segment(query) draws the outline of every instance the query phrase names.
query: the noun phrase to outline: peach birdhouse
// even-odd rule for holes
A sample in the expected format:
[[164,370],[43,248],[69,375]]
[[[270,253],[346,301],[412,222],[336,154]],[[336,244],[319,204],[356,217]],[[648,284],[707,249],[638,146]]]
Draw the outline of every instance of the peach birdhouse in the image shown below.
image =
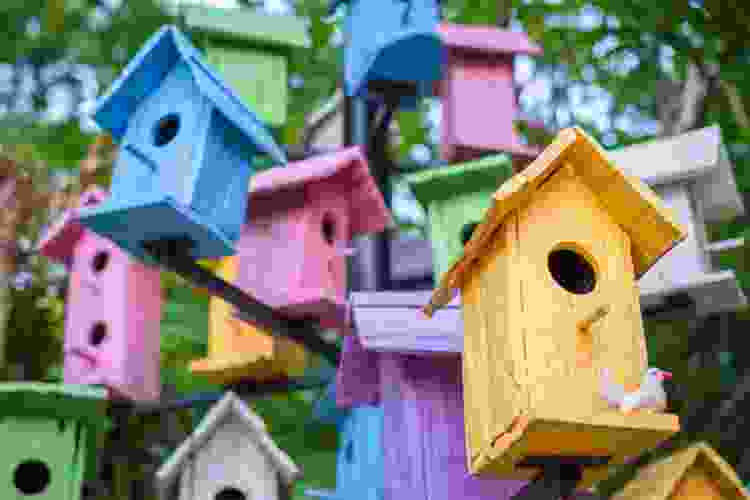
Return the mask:
[[705,443],[696,443],[639,469],[635,476],[618,492],[610,497],[614,500],[685,500],[692,499],[719,500],[750,500],[750,495],[731,466],[714,450]]
[[[208,357],[193,361],[190,366],[191,372],[202,375],[217,384],[225,384],[244,379],[262,381],[292,376],[301,375],[307,366],[307,355],[303,346],[285,337],[275,336],[260,328],[237,319],[234,315],[235,308],[219,297],[211,297],[209,308],[209,328]],[[236,282],[238,256],[231,256],[220,260],[215,270],[220,277],[229,282]]]
[[454,290],[460,287],[464,333],[463,376],[468,470],[472,473],[497,477],[527,479],[536,475],[543,460],[558,457],[575,457],[585,468],[581,488],[594,481],[590,471],[607,472],[603,464],[615,464],[654,446],[680,429],[677,415],[642,411],[625,414],[609,407],[600,390],[602,383],[600,374],[606,367],[614,379],[628,390],[636,390],[647,369],[647,355],[636,280],[686,235],[654,192],[637,179],[617,170],[597,143],[578,128],[562,130],[552,144],[523,171],[502,184],[459,260],[447,271],[424,311],[429,315],[452,299]]
[[290,317],[304,317],[318,320],[323,328],[342,328],[347,324],[348,308],[346,300],[346,256],[350,253],[349,240],[356,235],[380,232],[393,223],[381,194],[370,172],[366,158],[357,146],[264,171],[254,176],[251,181],[249,205],[254,208],[243,228],[238,247],[239,266],[236,285],[250,293],[262,302]]
[[439,83],[442,106],[442,125],[441,158],[452,161],[464,161],[474,159],[482,153],[502,152],[525,158],[533,158],[541,150],[524,145],[513,124],[518,118],[518,105],[514,88],[513,63],[515,55],[539,55],[543,51],[523,33],[504,30],[489,26],[463,26],[444,22],[439,29],[443,42],[448,49],[448,61],[444,79]]
[[137,400],[158,400],[160,391],[160,349],[161,281],[158,269],[144,266],[132,258],[112,242],[83,227],[77,220],[78,207],[97,205],[108,196],[105,192],[95,187],[84,192],[77,208],[67,211],[45,234],[39,245],[40,252],[51,259],[70,263],[70,277],[66,309],[64,351],[64,382],[70,384],[105,385],[115,397]]

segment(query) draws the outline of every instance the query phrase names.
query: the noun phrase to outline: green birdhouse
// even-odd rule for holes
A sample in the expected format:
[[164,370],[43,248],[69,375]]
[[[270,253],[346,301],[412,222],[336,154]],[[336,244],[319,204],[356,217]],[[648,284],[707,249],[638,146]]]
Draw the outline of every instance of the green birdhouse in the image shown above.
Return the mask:
[[482,159],[424,171],[408,176],[406,180],[418,201],[427,212],[429,223],[429,233],[433,254],[434,279],[437,283],[442,276],[463,253],[465,243],[470,239],[473,229],[481,221],[486,210],[491,206],[493,194],[505,180],[513,175],[511,161],[504,155],[493,155]]
[[83,481],[96,478],[96,451],[98,439],[108,422],[106,415],[106,389],[91,386],[36,383],[0,383],[0,440],[3,444],[0,453],[0,469],[7,477],[0,485],[0,498],[7,500],[18,500],[32,497],[36,500],[77,500],[81,498]]
[[205,49],[208,62],[215,67],[224,79],[246,105],[255,111],[266,124],[272,127],[282,126],[286,122],[288,93],[288,58],[291,51],[300,48],[307,48],[310,44],[306,26],[302,19],[292,16],[266,14],[258,10],[240,9],[226,9],[197,6],[186,9],[185,22],[187,29],[200,33],[202,38],[198,43]]

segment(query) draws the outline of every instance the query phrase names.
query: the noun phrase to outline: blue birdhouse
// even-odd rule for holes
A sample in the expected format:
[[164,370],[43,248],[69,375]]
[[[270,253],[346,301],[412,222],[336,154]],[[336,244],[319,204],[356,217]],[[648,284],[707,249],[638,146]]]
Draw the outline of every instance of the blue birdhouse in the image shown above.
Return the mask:
[[313,416],[319,421],[337,424],[339,431],[339,446],[337,460],[337,487],[334,493],[311,491],[307,493],[310,497],[326,498],[330,500],[383,500],[383,450],[382,445],[383,411],[379,406],[364,405],[347,409],[337,408],[335,400],[335,384],[331,384],[328,388],[325,396],[316,403]]
[[246,215],[248,187],[255,155],[267,154],[277,163],[286,163],[285,155],[261,122],[203,60],[201,53],[172,25],[162,28],[147,41],[107,92],[97,103],[93,117],[121,146],[114,168],[109,199],[97,206],[81,210],[80,221],[91,230],[111,240],[135,257],[147,263],[155,263],[144,249],[144,243],[168,239],[184,239],[190,242],[190,255],[195,258],[216,258],[232,254]]
[[403,108],[414,109],[420,98],[432,95],[434,86],[442,77],[446,53],[440,36],[437,30],[440,17],[439,0],[334,0],[331,5],[332,13],[341,3],[347,3],[348,10],[345,25],[344,73],[345,92],[349,96],[365,96],[376,93],[395,100]]

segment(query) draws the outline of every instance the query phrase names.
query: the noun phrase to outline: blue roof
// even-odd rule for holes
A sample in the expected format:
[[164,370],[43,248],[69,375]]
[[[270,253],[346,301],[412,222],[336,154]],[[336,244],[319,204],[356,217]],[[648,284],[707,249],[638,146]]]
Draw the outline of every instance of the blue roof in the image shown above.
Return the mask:
[[260,151],[269,155],[277,162],[286,164],[286,156],[262,122],[203,60],[202,55],[174,25],[166,25],[159,29],[142,47],[105,94],[97,101],[93,115],[95,121],[110,132],[116,140],[120,141],[125,134],[129,119],[143,101],[155,90],[159,87],[176,63],[183,62],[188,66],[195,82],[203,95],[211,101],[227,120],[243,132]]

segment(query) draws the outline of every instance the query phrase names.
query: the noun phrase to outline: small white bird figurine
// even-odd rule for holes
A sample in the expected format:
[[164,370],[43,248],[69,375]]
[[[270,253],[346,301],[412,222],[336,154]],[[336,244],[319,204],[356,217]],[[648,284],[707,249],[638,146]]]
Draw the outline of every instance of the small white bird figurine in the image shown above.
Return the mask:
[[660,412],[665,410],[667,405],[667,398],[663,386],[663,381],[672,377],[672,373],[655,368],[649,368],[644,375],[641,385],[636,391],[627,393],[624,387],[612,382],[609,369],[605,368],[602,372],[601,396],[606,400],[611,407],[618,407],[623,413],[628,414],[638,409],[653,412]]

